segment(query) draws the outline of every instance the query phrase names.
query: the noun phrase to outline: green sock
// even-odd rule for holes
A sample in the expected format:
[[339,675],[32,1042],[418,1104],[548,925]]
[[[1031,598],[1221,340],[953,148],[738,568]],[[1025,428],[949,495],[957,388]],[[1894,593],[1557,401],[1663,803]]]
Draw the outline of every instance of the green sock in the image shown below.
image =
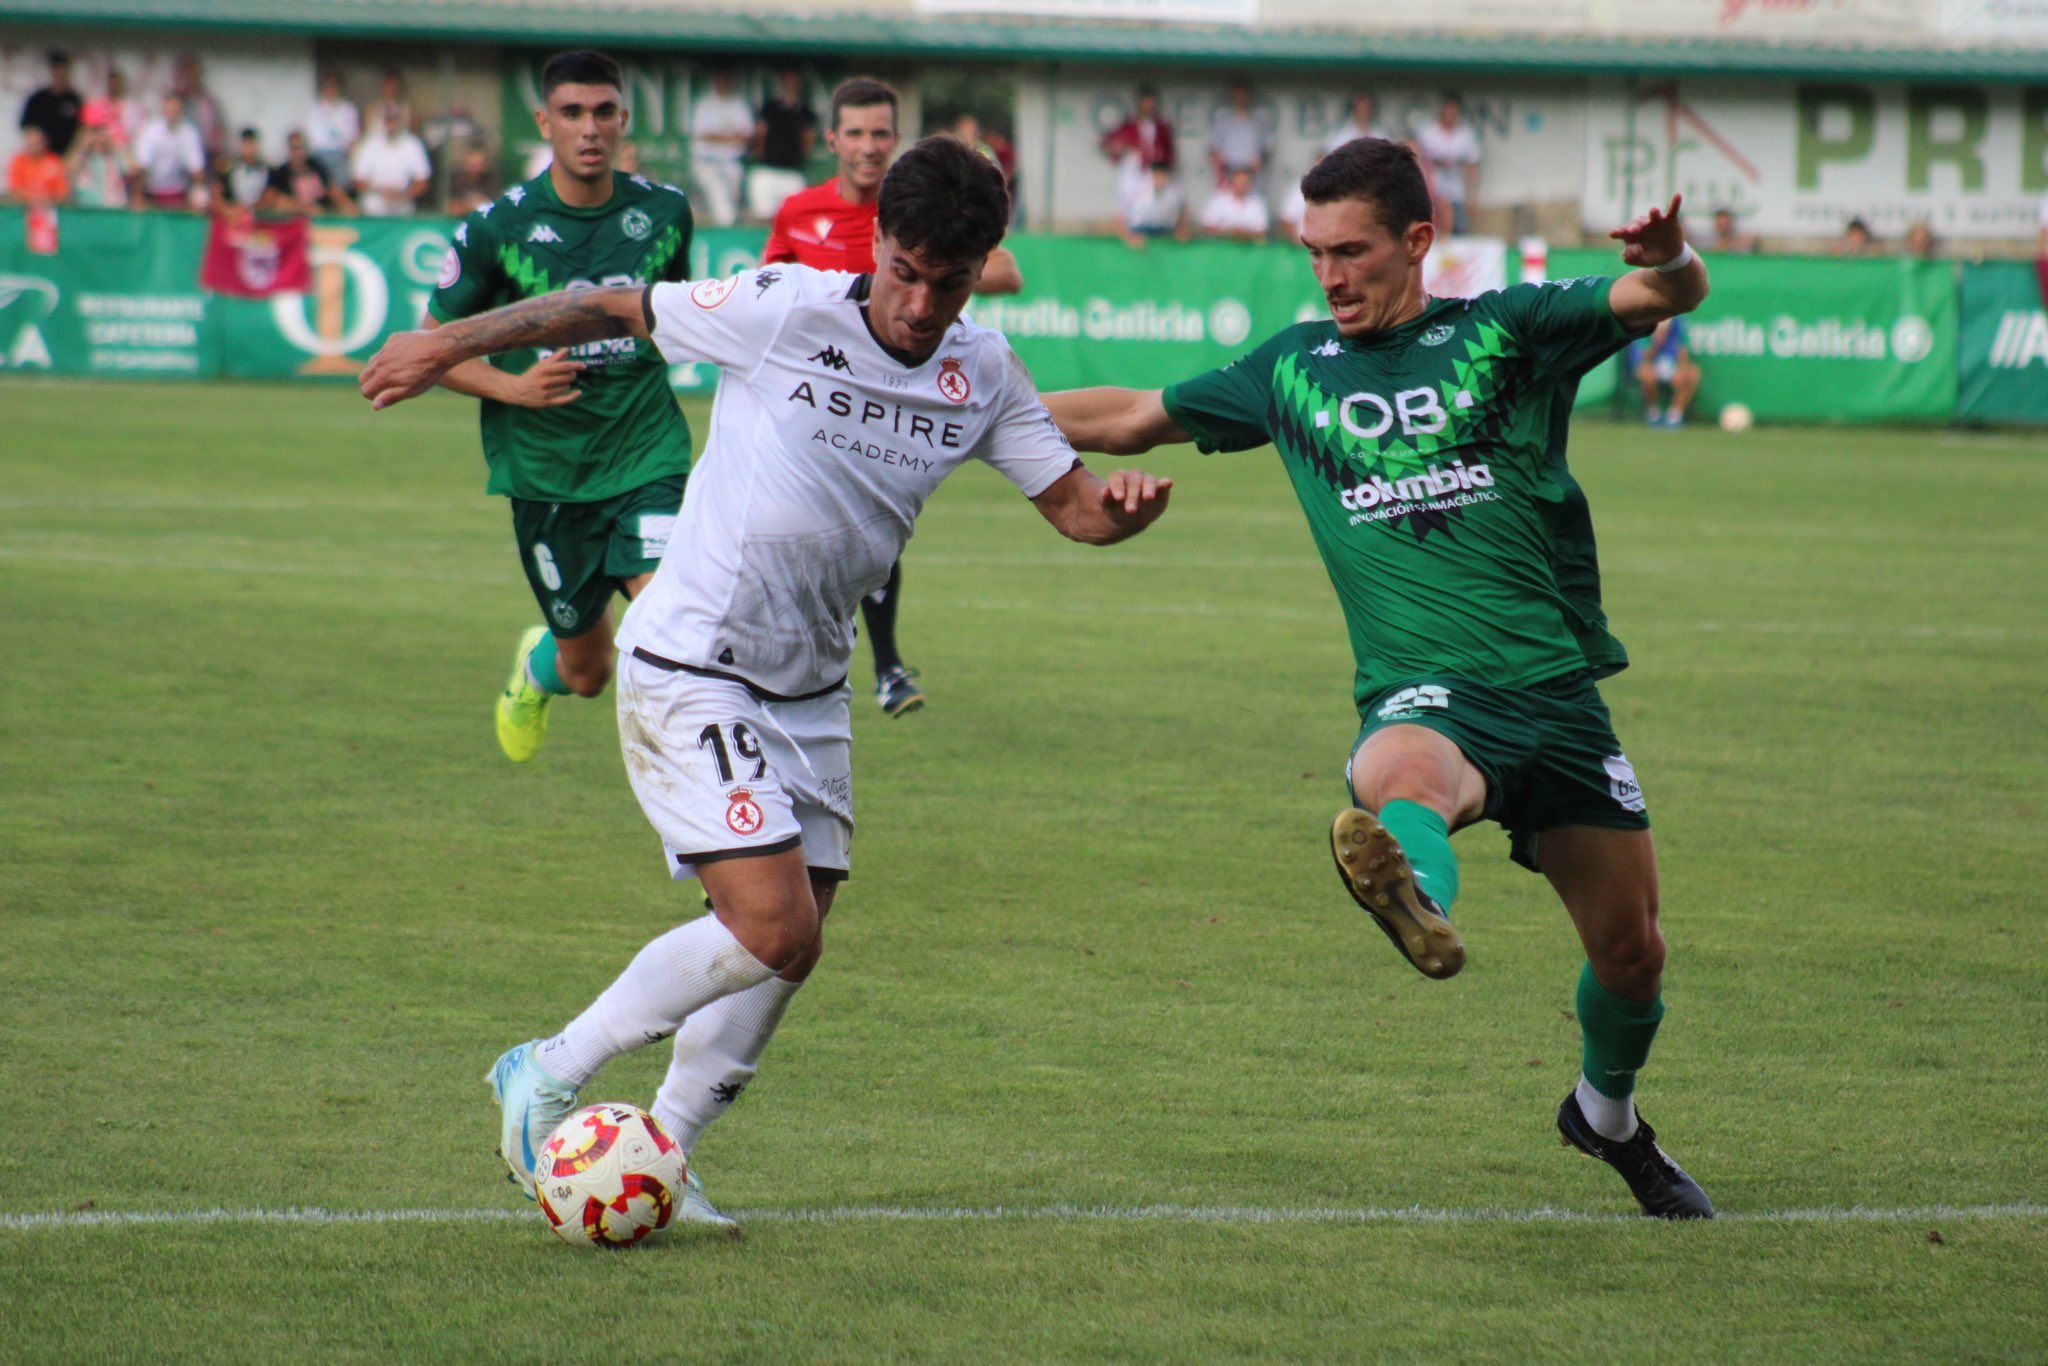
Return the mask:
[[1583,1075],[1597,1091],[1615,1100],[1627,1099],[1634,1090],[1636,1073],[1647,1059],[1664,1012],[1662,998],[1647,1002],[1633,1001],[1615,995],[1599,983],[1589,961],[1582,970],[1577,986],[1576,1007],[1583,1035]]
[[569,695],[572,691],[561,679],[557,667],[558,648],[555,636],[551,632],[544,635],[529,653],[526,660],[527,673],[534,685],[542,691],[557,696]]
[[1456,858],[1449,844],[1447,823],[1436,812],[1413,802],[1398,800],[1388,802],[1377,814],[1377,819],[1396,839],[1407,857],[1420,887],[1447,915],[1459,891],[1459,871]]

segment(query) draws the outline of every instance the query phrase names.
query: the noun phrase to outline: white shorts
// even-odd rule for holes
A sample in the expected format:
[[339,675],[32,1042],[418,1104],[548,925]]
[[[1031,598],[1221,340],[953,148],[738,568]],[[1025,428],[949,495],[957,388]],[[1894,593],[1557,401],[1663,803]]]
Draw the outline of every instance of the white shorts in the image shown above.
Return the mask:
[[662,668],[628,654],[621,657],[617,681],[617,707],[622,751],[630,786],[663,843],[666,864],[673,879],[694,878],[700,865],[731,858],[771,854],[800,847],[813,876],[841,880],[847,875],[853,826],[850,763],[850,686],[800,701],[767,701],[738,681]]
[[1678,370],[1678,358],[1674,355],[1661,355],[1653,358],[1652,367],[1653,378],[1663,382],[1672,382]]

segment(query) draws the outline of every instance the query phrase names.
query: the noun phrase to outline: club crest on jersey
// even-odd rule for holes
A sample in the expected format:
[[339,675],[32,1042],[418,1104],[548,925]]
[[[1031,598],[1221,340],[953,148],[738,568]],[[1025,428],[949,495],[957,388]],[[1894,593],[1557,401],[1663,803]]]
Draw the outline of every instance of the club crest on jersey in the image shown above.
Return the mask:
[[637,207],[627,209],[621,217],[620,224],[622,233],[628,238],[636,241],[646,238],[653,229],[653,220],[645,211]]
[[690,289],[689,296],[692,302],[700,308],[708,311],[720,307],[735,291],[739,282],[738,276],[723,278],[712,278],[699,281]]
[[935,383],[941,395],[953,404],[966,404],[971,394],[971,386],[961,361],[953,357],[945,357],[940,362],[940,373]]
[[1437,346],[1447,341],[1454,335],[1455,329],[1453,325],[1446,323],[1441,323],[1431,327],[1422,334],[1420,341],[1423,346]]
[[461,275],[461,262],[458,254],[452,246],[448,251],[441,265],[438,280],[438,287],[445,290],[457,283]]
[[729,795],[726,823],[735,834],[745,836],[755,834],[764,824],[764,814],[748,788],[738,788]]

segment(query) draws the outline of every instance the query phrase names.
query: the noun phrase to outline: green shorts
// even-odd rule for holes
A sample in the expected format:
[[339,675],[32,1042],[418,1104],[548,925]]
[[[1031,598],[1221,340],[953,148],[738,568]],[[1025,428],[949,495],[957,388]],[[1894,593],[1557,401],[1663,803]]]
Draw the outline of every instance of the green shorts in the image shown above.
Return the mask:
[[593,629],[623,580],[655,571],[667,545],[682,499],[687,476],[677,474],[608,499],[587,503],[511,501],[514,530],[526,576],[551,630],[557,637],[572,638]]
[[1610,714],[1589,672],[1581,672],[1522,688],[1498,688],[1452,676],[1405,679],[1380,692],[1361,709],[1363,724],[1352,754],[1372,733],[1392,725],[1421,725],[1448,737],[1483,775],[1488,789],[1483,817],[1499,823],[1510,837],[1512,859],[1537,871],[1537,837],[1542,831],[1570,825],[1646,830],[1650,825],[1643,793],[1613,731]]

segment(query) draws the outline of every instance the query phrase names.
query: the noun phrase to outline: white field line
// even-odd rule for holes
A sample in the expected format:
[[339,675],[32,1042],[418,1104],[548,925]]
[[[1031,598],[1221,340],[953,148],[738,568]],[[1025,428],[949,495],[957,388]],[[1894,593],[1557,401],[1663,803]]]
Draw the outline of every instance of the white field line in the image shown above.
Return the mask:
[[[494,586],[513,581],[501,574],[452,572],[429,567],[401,566],[382,568],[352,562],[318,565],[277,560],[202,560],[20,545],[0,545],[0,560],[78,564],[104,569],[164,570],[187,574],[277,576]],[[1638,632],[1668,630],[1727,635],[2034,642],[2048,640],[2048,630],[1989,625],[1910,623],[1861,624],[1838,621],[1671,621],[1651,619],[1632,623],[1624,629]],[[1278,604],[1218,605],[1181,598],[1162,600],[1125,599],[1115,604],[1113,615],[1203,619],[1281,620],[1336,623],[1340,618],[1334,605],[1303,608]],[[990,613],[1072,615],[1074,607],[1068,598],[926,596],[922,591],[919,600]],[[1173,557],[1131,561],[1125,566],[1182,571],[1190,569],[1309,568],[1320,563],[1311,559],[1255,558],[1238,559]],[[921,556],[918,563],[931,566],[964,565],[1031,567],[1074,567],[1071,558],[1048,556],[986,556],[940,552]]]
[[[873,1205],[732,1211],[741,1222],[811,1224],[922,1222],[1186,1223],[1223,1225],[1370,1224],[1421,1225],[1494,1224],[1640,1224],[1643,1216],[1553,1208],[1301,1207],[1148,1205],[1144,1206],[1055,1205],[948,1207]],[[335,1210],[313,1207],[155,1211],[101,1210],[0,1214],[0,1232],[29,1232],[84,1228],[237,1224],[278,1225],[426,1224],[507,1222],[536,1218],[530,1209],[486,1208]],[[1721,1212],[1721,1221],[1802,1224],[1906,1223],[1971,1220],[2048,1220],[2048,1205],[2014,1203],[1986,1205],[1937,1205],[1884,1208],[1860,1206]]]

